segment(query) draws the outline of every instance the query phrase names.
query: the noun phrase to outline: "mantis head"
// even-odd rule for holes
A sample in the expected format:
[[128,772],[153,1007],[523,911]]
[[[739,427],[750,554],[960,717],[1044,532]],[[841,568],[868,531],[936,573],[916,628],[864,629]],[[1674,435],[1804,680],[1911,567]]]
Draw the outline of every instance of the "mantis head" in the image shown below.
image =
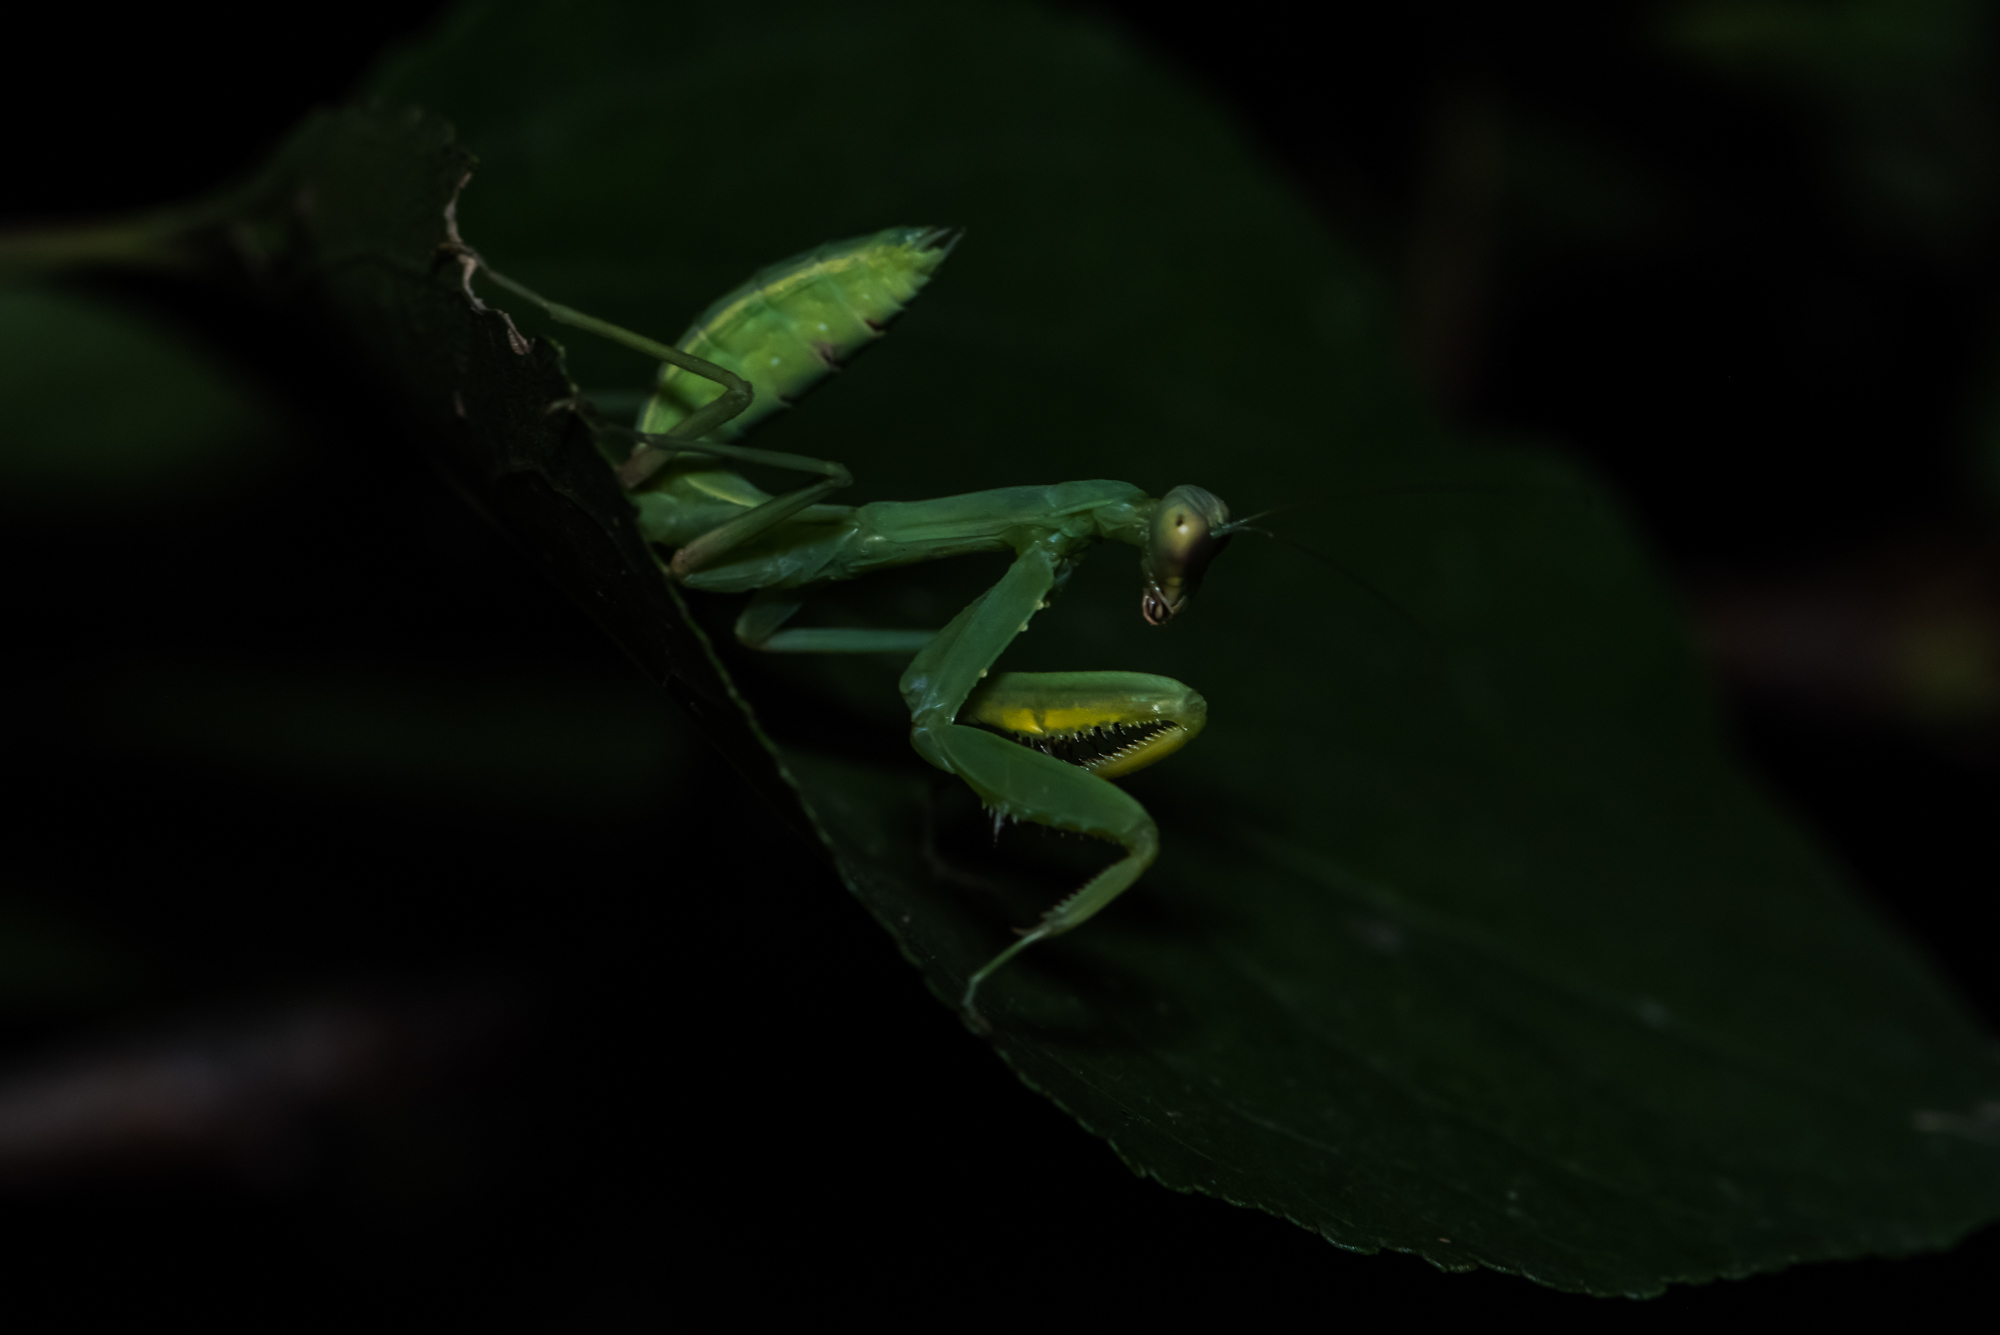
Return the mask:
[[1173,488],[1158,502],[1153,514],[1141,570],[1145,580],[1141,604],[1142,615],[1150,625],[1163,625],[1182,610],[1199,585],[1210,561],[1227,545],[1232,529],[1227,505],[1208,491],[1189,484]]

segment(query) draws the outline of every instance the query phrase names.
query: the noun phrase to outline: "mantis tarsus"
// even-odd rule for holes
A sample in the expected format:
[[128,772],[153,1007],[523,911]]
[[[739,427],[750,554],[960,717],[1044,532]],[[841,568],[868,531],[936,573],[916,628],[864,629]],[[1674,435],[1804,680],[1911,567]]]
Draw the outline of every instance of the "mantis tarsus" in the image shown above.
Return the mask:
[[[1109,781],[1165,758],[1191,740],[1205,724],[1206,704],[1194,690],[1166,677],[1126,672],[988,673],[1001,654],[1063,585],[1075,564],[1106,539],[1141,549],[1143,619],[1160,626],[1182,611],[1233,530],[1225,504],[1199,486],[1177,486],[1156,500],[1123,481],[1082,481],[1006,488],[926,501],[835,505],[825,499],[853,481],[841,464],[735,444],[749,425],[796,398],[882,330],[925,283],[957,238],[939,229],[901,228],[823,247],[767,269],[712,306],[673,348],[548,301],[461,251],[462,262],[559,321],[612,339],[663,363],[654,394],[630,432],[635,449],[619,470],[650,541],[671,549],[670,576],[691,589],[752,595],[734,628],[742,644],[766,652],[911,654],[899,686],[911,716],[912,746],[931,764],[964,780],[1000,821],[1027,821],[1111,841],[1124,852],[969,978],[961,1005],[974,1028],[987,1028],[975,1005],[980,986],[1026,946],[1080,926],[1135,882],[1158,854],[1158,830],[1141,804]],[[893,567],[999,549],[1016,554],[1008,573],[940,630],[785,629],[814,587]],[[820,480],[777,497],[763,492],[724,465],[752,462],[819,475]]]

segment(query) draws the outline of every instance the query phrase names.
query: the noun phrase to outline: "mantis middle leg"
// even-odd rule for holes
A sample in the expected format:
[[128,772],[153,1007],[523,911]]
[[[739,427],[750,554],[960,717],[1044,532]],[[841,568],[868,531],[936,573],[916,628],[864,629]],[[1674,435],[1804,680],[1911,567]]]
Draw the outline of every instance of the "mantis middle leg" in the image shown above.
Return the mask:
[[935,637],[935,631],[855,628],[826,628],[782,629],[783,624],[803,607],[807,595],[795,589],[764,589],[753,596],[734,626],[737,641],[756,651],[784,653],[875,653],[916,654]]

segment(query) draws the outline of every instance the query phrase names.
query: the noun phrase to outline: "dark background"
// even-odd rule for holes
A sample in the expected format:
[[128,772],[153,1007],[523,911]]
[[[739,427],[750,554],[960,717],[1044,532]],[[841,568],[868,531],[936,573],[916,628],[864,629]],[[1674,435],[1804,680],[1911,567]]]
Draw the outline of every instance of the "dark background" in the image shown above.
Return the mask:
[[[13,507],[0,539],[14,659],[6,913],[71,935],[105,982],[0,1011],[0,1270],[11,1291],[90,1309],[154,1304],[295,1325],[361,1313],[587,1329],[645,1328],[715,1305],[745,1314],[791,1304],[950,1321],[973,1311],[1314,1322],[1466,1316],[1657,1323],[1879,1314],[1971,1323],[2000,1252],[1993,1228],[1946,1256],[1810,1267],[1616,1307],[1485,1273],[1446,1277],[1407,1257],[1350,1257],[1281,1222],[1144,1184],[963,1035],[819,862],[693,744],[596,633],[440,484],[384,486],[376,408],[333,351],[248,304],[159,282],[123,283],[113,294],[202,331],[286,403],[289,461],[264,490],[186,510],[94,515]],[[1875,663],[1934,612],[1984,645],[1993,509],[1977,463],[1995,325],[1991,108],[1930,80],[1909,119],[1671,55],[1656,5],[1336,6],[1309,36],[1252,2],[1216,14],[1111,6],[1137,36],[1237,108],[1283,172],[1364,255],[1402,308],[1410,353],[1444,417],[1471,433],[1547,441],[1588,462],[1633,512],[1706,636],[1747,762],[1943,967],[1991,1027],[2000,1019],[1992,961],[1991,817],[2000,787],[1993,709],[1976,687],[1933,699]],[[12,33],[0,223],[114,211],[201,194],[254,166],[310,107],[342,98],[385,42],[421,33],[434,8],[347,5],[260,55],[183,18],[41,14]],[[476,679],[502,714],[517,684],[543,678],[619,703],[621,725],[654,730],[624,789],[503,794],[456,779],[397,784],[244,768],[119,732],[116,664],[161,657],[218,664],[222,693],[277,664],[328,663],[355,699],[415,710]],[[96,1070],[208,1111],[179,1127],[81,1140],[33,1167],[10,1164],[7,1092]],[[1912,213],[1855,184],[1856,143],[1920,158],[1959,191]]]

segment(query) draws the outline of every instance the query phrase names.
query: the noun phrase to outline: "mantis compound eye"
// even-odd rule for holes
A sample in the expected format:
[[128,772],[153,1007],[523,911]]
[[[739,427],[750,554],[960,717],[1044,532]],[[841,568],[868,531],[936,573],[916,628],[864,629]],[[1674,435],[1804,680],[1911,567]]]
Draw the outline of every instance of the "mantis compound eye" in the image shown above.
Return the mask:
[[1219,498],[1199,487],[1182,485],[1168,492],[1158,503],[1151,521],[1148,544],[1141,566],[1145,579],[1141,605],[1142,615],[1150,625],[1163,625],[1181,610],[1197,588],[1210,561],[1228,544],[1228,508]]

